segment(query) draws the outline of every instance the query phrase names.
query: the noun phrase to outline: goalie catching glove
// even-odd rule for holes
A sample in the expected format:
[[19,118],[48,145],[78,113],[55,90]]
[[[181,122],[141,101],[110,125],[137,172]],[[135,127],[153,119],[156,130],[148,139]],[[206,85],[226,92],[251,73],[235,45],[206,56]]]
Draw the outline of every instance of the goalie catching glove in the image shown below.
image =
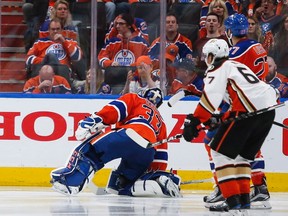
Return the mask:
[[193,114],[188,114],[184,122],[184,126],[183,135],[184,139],[188,142],[192,141],[194,138],[198,137],[199,133],[199,129],[197,129],[197,126],[201,123],[199,119],[193,116]]
[[104,127],[103,121],[101,117],[96,115],[95,113],[94,113],[87,117],[83,120],[79,121],[77,131],[76,129],[75,136],[77,140],[82,140],[94,133],[97,133],[103,129]]

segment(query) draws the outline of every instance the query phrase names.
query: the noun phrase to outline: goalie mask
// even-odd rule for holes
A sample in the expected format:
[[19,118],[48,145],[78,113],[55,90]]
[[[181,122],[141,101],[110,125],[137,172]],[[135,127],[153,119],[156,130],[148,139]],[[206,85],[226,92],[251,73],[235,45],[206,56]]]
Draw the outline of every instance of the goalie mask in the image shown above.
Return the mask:
[[145,91],[144,92],[141,96],[147,99],[157,107],[157,108],[161,105],[163,101],[163,97],[161,89],[157,88],[150,88]]
[[[217,58],[218,59],[227,58],[229,55],[229,49],[228,45],[226,41],[222,39],[210,39],[204,46],[202,51],[204,56],[205,56],[205,61],[208,67],[211,67]],[[211,62],[209,64],[208,62],[208,58],[209,54],[213,55],[213,58]]]

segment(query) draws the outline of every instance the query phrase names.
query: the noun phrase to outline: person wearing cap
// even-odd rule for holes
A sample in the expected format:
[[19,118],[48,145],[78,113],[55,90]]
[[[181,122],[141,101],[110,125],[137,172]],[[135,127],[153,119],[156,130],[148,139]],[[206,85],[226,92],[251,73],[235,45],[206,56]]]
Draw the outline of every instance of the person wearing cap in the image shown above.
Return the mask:
[[[176,54],[176,59],[185,58],[192,58],[192,43],[189,39],[178,32],[178,21],[176,15],[173,13],[167,13],[166,18],[166,47],[167,47],[172,44],[176,45],[179,48],[177,56]],[[153,61],[159,61],[159,58],[161,58],[160,53],[160,37],[159,37],[154,40],[149,48],[148,54]]]
[[203,79],[200,76],[199,77],[195,71],[195,66],[192,60],[187,58],[183,58],[173,64],[176,69],[176,78],[173,80],[172,85],[169,91],[170,96],[171,95],[175,94],[179,91],[184,90],[188,90],[192,94],[196,96],[201,96],[204,85]]
[[[173,65],[178,54],[179,50],[178,46],[174,44],[171,44],[167,46],[165,51],[166,67],[166,77],[167,82],[166,84],[168,90],[170,88],[173,81],[176,77],[175,67]],[[157,61],[153,61],[154,68],[160,70],[160,63],[157,59]]]
[[138,57],[136,64],[137,70],[133,73],[131,69],[127,74],[127,78],[122,94],[125,94],[130,92],[139,93],[142,91],[144,91],[148,88],[152,88],[156,87],[160,88],[160,78],[158,72],[158,70],[154,71],[153,70],[153,65],[151,60],[149,56],[145,55]]

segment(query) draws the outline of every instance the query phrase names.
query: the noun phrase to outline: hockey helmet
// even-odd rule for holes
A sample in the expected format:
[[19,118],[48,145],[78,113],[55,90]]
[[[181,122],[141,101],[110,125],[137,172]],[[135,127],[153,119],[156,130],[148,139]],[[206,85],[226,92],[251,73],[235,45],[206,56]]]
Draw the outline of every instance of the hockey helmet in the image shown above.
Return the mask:
[[[204,46],[202,52],[205,57],[205,61],[207,65],[208,65],[212,65],[214,63],[215,59],[227,58],[229,55],[229,49],[228,45],[226,41],[222,39],[210,39]],[[212,62],[209,64],[207,62],[207,61],[209,54],[211,54],[214,56]]]
[[248,29],[249,25],[247,18],[242,14],[237,14],[237,13],[229,16],[224,22],[224,23],[226,30],[231,30],[232,35],[238,37],[244,36],[248,33]]
[[153,88],[148,88],[145,92],[144,90],[143,97],[147,99],[152,103],[158,108],[163,102],[163,96],[162,92],[160,88],[156,88],[157,87]]

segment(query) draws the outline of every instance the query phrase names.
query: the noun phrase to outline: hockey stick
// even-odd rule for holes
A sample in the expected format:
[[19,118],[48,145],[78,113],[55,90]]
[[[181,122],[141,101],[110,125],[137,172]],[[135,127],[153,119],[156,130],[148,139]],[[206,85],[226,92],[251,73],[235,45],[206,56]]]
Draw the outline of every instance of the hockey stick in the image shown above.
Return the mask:
[[288,129],[288,126],[278,122],[275,122],[274,120],[273,124],[278,125],[276,126],[283,127],[284,129]]
[[193,94],[190,91],[186,90],[182,90],[178,92],[174,95],[168,100],[168,106],[171,107],[173,106],[179,101],[186,96],[191,95]]
[[213,178],[208,178],[206,179],[192,180],[184,181],[179,184],[183,185],[194,184],[200,183],[213,182]]
[[182,137],[182,134],[175,134],[177,135],[173,136],[167,138],[153,143],[149,142],[146,147],[146,148],[150,148],[161,145],[162,144],[167,142],[172,141],[176,139],[178,139]]
[[87,185],[87,187],[90,191],[96,195],[103,195],[108,194],[108,193],[105,188],[99,187],[92,181],[90,181]]
[[[212,128],[216,128],[218,127],[222,124],[226,124],[230,123],[234,121],[238,121],[244,119],[257,115],[279,108],[286,105],[288,101],[286,101],[281,103],[273,105],[269,107],[258,110],[254,112],[247,113],[243,113],[235,117],[231,117],[227,119],[226,119],[219,124],[218,124]],[[158,146],[166,142],[172,141],[176,139],[178,139],[182,137],[182,134],[177,134],[174,136],[172,136],[157,142],[151,143],[150,142],[148,143],[146,148],[150,148],[153,147]],[[205,127],[200,127],[202,128],[198,128],[198,130],[206,130],[210,128]],[[279,126],[280,123],[276,124]],[[275,125],[275,122],[273,122],[274,123]]]

